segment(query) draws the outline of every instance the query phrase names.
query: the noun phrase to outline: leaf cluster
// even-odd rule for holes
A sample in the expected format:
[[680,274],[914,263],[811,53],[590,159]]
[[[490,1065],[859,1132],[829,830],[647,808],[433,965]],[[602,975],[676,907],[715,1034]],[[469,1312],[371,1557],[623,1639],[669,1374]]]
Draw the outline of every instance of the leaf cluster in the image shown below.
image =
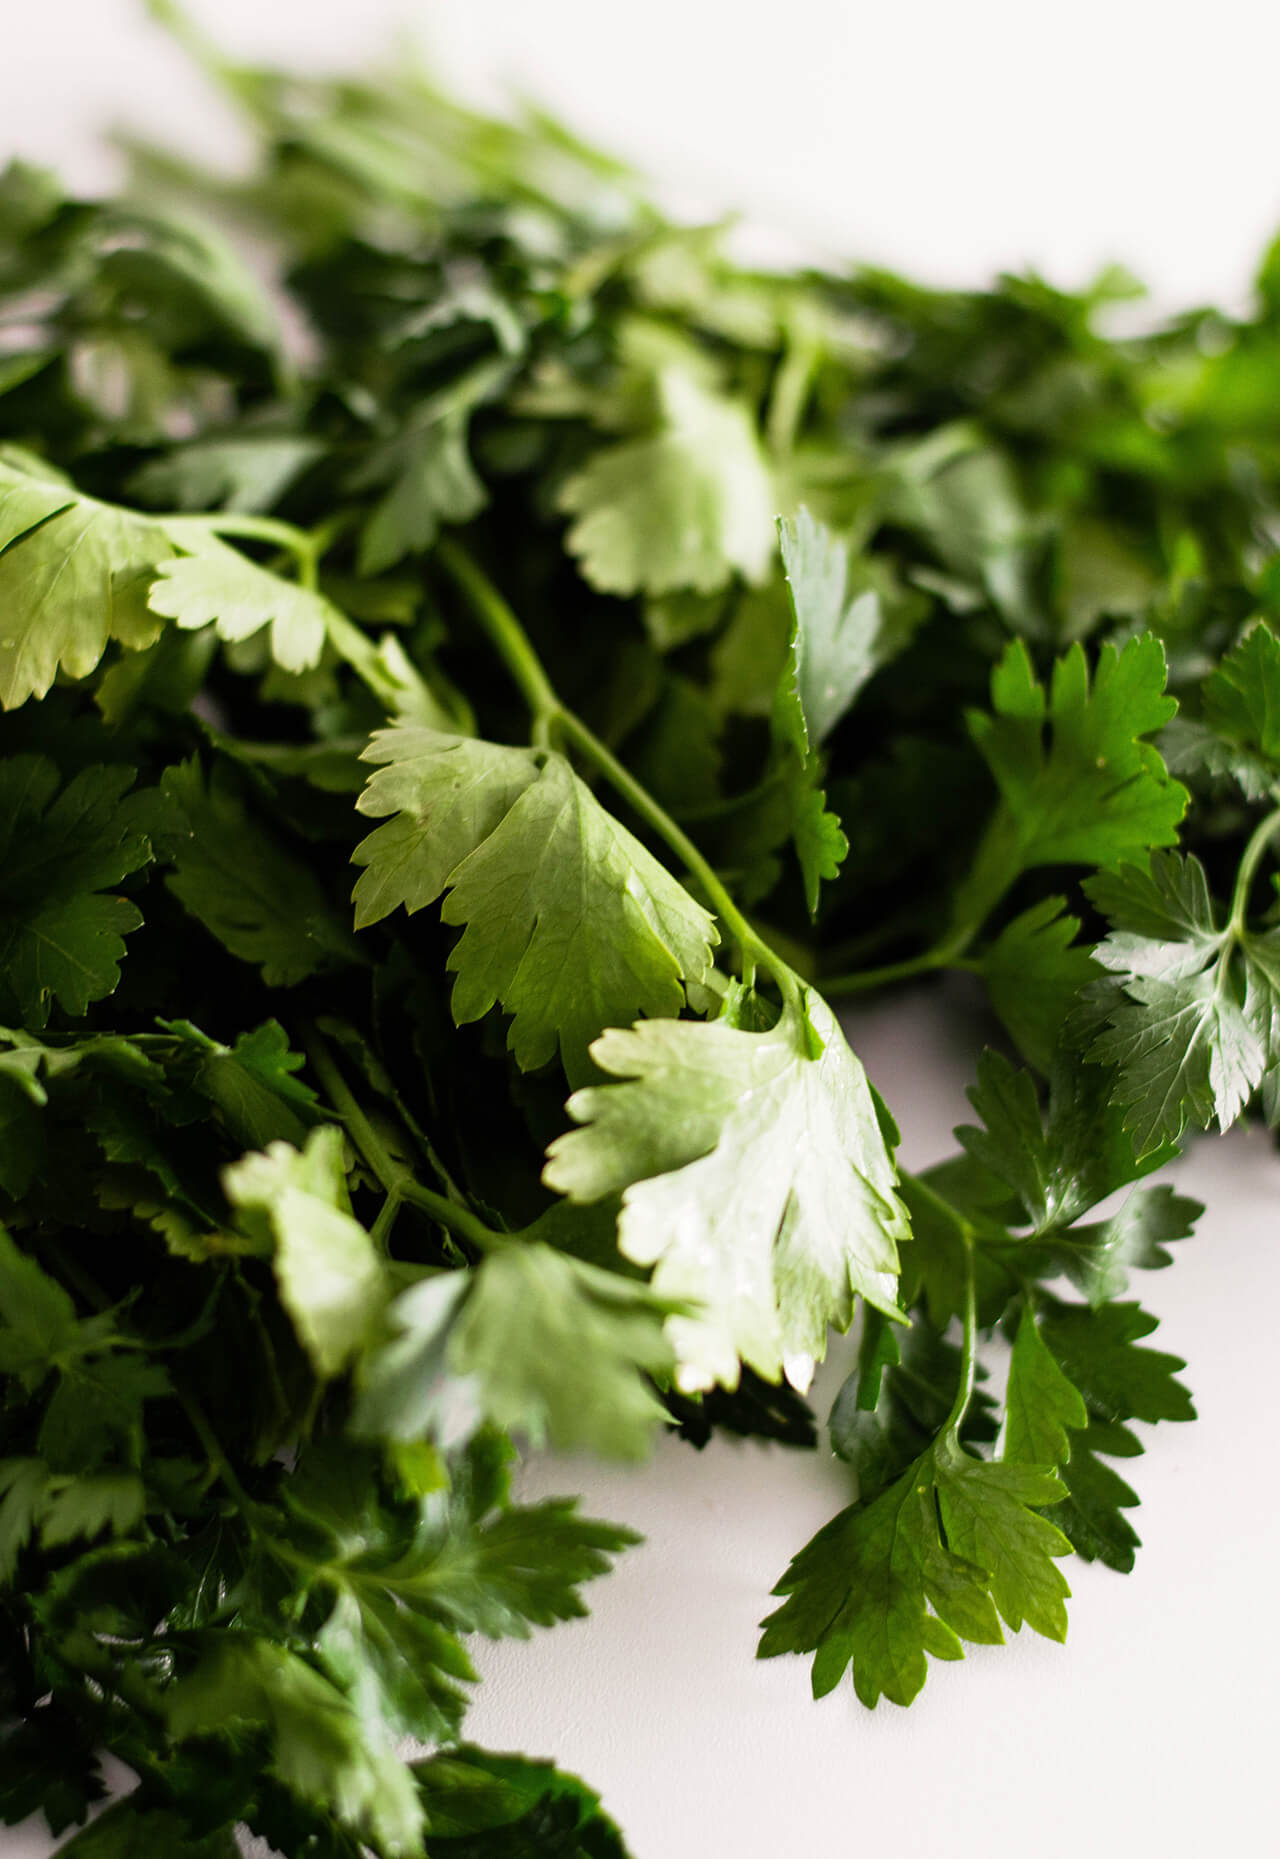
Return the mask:
[[[149,1851],[228,1859],[244,1823],[289,1855],[622,1856],[621,1837],[590,1790],[541,1762],[464,1743],[471,1635],[520,1636],[570,1617],[632,1533],[511,1494],[512,1460],[545,1446],[641,1459],[665,1425],[701,1445],[716,1427],[812,1445],[806,1390],[831,1334],[858,1323],[858,1364],[829,1419],[853,1499],[784,1574],[760,1651],[813,1653],[815,1688],[909,1703],[935,1659],[1021,1628],[1064,1636],[1067,1553],[1132,1567],[1134,1426],[1192,1418],[1191,1400],[1129,1284],[1190,1233],[1198,1209],[1153,1174],[1196,1129],[1280,1113],[1280,929],[1262,879],[1280,827],[1280,575],[1274,564],[1280,292],[1269,254],[1249,313],[1195,312],[1136,336],[1106,333],[1118,275],[1071,296],[1030,275],[974,292],[936,292],[876,270],[763,274],[733,262],[719,229],[671,224],[629,172],[542,114],[482,119],[416,72],[338,82],[244,69],[194,46],[253,127],[257,161],[235,178],[138,146],[127,200],[81,201],[19,162],[0,183],[0,1332],[0,1814],[75,1829],[102,1798],[101,1751],[135,1769],[139,1788],[69,1836],[76,1859]],[[847,1042],[834,1002],[942,971],[968,976],[991,1026],[957,1156],[913,1177],[897,1166],[894,1120]]]

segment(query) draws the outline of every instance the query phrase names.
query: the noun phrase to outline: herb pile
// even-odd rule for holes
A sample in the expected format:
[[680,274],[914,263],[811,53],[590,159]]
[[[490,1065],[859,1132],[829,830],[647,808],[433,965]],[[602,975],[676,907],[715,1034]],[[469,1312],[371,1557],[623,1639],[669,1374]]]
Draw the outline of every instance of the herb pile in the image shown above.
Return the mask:
[[[815,1441],[804,1391],[831,1332],[859,1322],[858,1365],[829,1418],[854,1501],[794,1557],[758,1650],[813,1655],[813,1688],[909,1704],[934,1659],[1023,1627],[1064,1637],[1067,1553],[1132,1567],[1134,1422],[1191,1419],[1191,1399],[1130,1282],[1191,1232],[1198,1207],[1151,1176],[1191,1130],[1280,1112],[1280,908],[1268,898],[1280,783],[1280,254],[1267,256],[1250,319],[1197,310],[1140,337],[1101,333],[1123,275],[1074,297],[1022,276],[981,294],[932,291],[877,271],[769,276],[733,264],[719,230],[669,224],[626,173],[538,114],[509,126],[464,111],[421,80],[306,82],[210,62],[260,138],[254,172],[228,180],[141,147],[125,198],[79,202],[21,163],[0,178],[0,1373],[0,1814],[72,1829],[101,1795],[100,1751],[136,1770],[138,1789],[68,1841],[77,1858],[229,1859],[242,1822],[289,1855],[621,1855],[622,1839],[588,1789],[545,1764],[461,1744],[472,1634],[521,1636],[571,1616],[632,1535],[565,1502],[513,1502],[514,1454],[547,1445],[639,1458],[663,1425]],[[955,1157],[914,1177],[830,1003],[931,971],[963,971],[990,1002],[992,1031]]]

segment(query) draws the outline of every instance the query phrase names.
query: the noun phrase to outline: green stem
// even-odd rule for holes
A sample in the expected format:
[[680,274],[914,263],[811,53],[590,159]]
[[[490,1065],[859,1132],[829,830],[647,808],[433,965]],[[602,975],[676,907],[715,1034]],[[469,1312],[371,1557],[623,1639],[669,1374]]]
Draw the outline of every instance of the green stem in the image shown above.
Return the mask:
[[820,355],[818,343],[810,330],[793,326],[787,330],[787,346],[782,360],[775,373],[765,418],[765,433],[770,452],[776,459],[786,459],[793,450]]
[[370,1239],[377,1250],[384,1253],[388,1250],[389,1238],[403,1199],[401,1191],[397,1188],[388,1192],[383,1205],[370,1231]]
[[861,993],[942,969],[969,965],[962,960],[953,938],[948,937],[945,941],[915,956],[877,967],[831,977],[822,976],[820,986],[824,995],[833,996]]
[[1226,937],[1239,942],[1246,929],[1249,894],[1259,864],[1270,841],[1280,827],[1280,808],[1266,816],[1251,835],[1241,859],[1231,902],[1231,911]]
[[900,1183],[903,1196],[914,1218],[913,1200],[924,1202],[955,1231],[964,1254],[964,1294],[962,1355],[959,1385],[951,1410],[939,1431],[939,1439],[955,1438],[971,1400],[976,1382],[977,1360],[977,1325],[975,1251],[976,1233],[972,1224],[958,1208],[917,1175],[901,1170]]
[[320,558],[333,538],[332,525],[313,533],[278,518],[235,512],[210,512],[177,516],[167,520],[183,526],[206,528],[218,536],[270,543],[287,553],[295,561],[299,585],[312,592],[318,587]]
[[559,717],[563,708],[528,637],[508,604],[461,546],[445,535],[436,542],[434,557],[464,595],[475,617],[481,623],[527,702],[536,722]]
[[470,1210],[421,1185],[405,1166],[394,1158],[348,1087],[325,1043],[313,1032],[303,1040],[308,1057],[328,1096],[330,1105],[389,1197],[417,1206],[454,1234],[484,1253],[506,1243],[506,1236],[491,1228]]
[[472,1212],[410,1177],[399,1182],[399,1193],[402,1200],[418,1208],[481,1252],[491,1252],[509,1244],[509,1236],[490,1227]]
[[972,1397],[976,1382],[977,1356],[977,1333],[974,1234],[968,1222],[961,1217],[958,1224],[965,1255],[965,1274],[962,1354],[960,1380],[955,1399],[942,1429],[943,1436],[956,1437]]
[[857,993],[941,969],[971,968],[977,965],[965,959],[969,947],[1023,868],[1023,857],[1015,821],[1003,805],[998,807],[985,831],[968,874],[954,896],[949,928],[937,944],[913,957],[871,969],[821,981],[824,994]]

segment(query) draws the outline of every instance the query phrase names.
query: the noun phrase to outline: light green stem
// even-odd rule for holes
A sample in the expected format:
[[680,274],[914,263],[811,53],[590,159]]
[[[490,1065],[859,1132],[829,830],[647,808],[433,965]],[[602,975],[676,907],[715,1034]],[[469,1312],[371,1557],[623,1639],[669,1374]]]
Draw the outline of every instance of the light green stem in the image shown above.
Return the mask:
[[820,986],[824,995],[835,996],[861,993],[943,969],[968,968],[974,966],[962,953],[964,944],[949,936],[945,941],[915,956],[877,967],[832,977],[821,977]]
[[976,1306],[975,1229],[963,1213],[919,1176],[902,1171],[900,1175],[901,1188],[909,1208],[913,1197],[927,1202],[932,1210],[954,1229],[964,1253],[964,1295],[962,1355],[959,1383],[952,1407],[940,1431],[940,1438],[955,1438],[971,1401],[976,1383],[977,1359],[977,1315]]
[[974,1234],[968,1222],[960,1218],[958,1224],[965,1255],[965,1272],[962,1353],[960,1379],[954,1402],[942,1430],[943,1435],[955,1438],[971,1401],[976,1383],[977,1357],[977,1333]]
[[564,710],[525,631],[506,602],[462,547],[444,535],[436,543],[434,558],[455,582],[495,646],[533,714],[535,723],[559,717]]
[[207,529],[220,536],[270,543],[287,552],[297,563],[300,583],[312,588],[316,585],[319,555],[323,552],[324,539],[281,519],[245,513],[221,511],[178,515],[165,519],[188,528],[195,527]]
[[1280,808],[1266,816],[1251,835],[1241,859],[1231,902],[1231,911],[1227,929],[1227,938],[1238,942],[1246,931],[1249,895],[1256,872],[1269,843],[1280,827]]
[[765,419],[765,432],[771,454],[778,459],[786,459],[793,451],[821,352],[813,331],[794,326],[788,330],[786,352],[775,374]]

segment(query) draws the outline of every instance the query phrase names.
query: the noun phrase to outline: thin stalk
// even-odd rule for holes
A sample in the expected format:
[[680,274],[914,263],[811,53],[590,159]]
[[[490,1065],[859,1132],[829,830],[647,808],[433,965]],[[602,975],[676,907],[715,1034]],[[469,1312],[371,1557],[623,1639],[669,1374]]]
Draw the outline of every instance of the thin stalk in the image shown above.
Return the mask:
[[1246,932],[1249,893],[1258,867],[1270,841],[1280,827],[1280,807],[1265,817],[1251,835],[1241,859],[1231,901],[1231,911],[1227,931],[1228,938],[1238,942]]
[[977,1354],[977,1333],[974,1237],[972,1228],[961,1218],[958,1224],[965,1255],[965,1274],[962,1353],[960,1380],[955,1399],[942,1429],[943,1436],[956,1437],[973,1395],[976,1382]]
[[388,1251],[390,1235],[404,1197],[398,1188],[388,1192],[383,1205],[370,1231],[370,1239],[376,1249],[383,1253]]
[[399,1193],[402,1200],[428,1214],[453,1233],[482,1252],[491,1252],[509,1243],[509,1236],[490,1227],[472,1212],[411,1178],[400,1180]]
[[969,1220],[949,1201],[918,1176],[902,1171],[901,1187],[909,1208],[913,1199],[925,1201],[935,1213],[954,1229],[962,1247],[964,1256],[964,1295],[962,1357],[959,1384],[951,1410],[939,1431],[939,1438],[955,1437],[970,1403],[976,1382],[977,1358],[977,1313],[976,1308],[975,1229]]
[[1022,869],[1022,855],[1015,822],[1003,806],[998,808],[985,832],[969,874],[954,896],[950,926],[937,944],[913,957],[860,972],[822,980],[823,992],[834,994],[857,993],[941,969],[971,968],[977,965],[965,959],[969,948]]
[[471,610],[486,631],[537,721],[561,715],[563,708],[524,629],[505,600],[464,549],[446,535],[436,542],[434,557],[464,595]]
[[303,529],[282,519],[248,513],[230,512],[183,513],[167,519],[183,527],[197,527],[207,529],[218,536],[273,544],[290,558],[295,566],[299,585],[313,593],[318,589],[320,560],[348,525],[348,513],[342,512],[311,530]]
[[804,328],[791,327],[787,333],[787,347],[781,363],[775,373],[765,418],[765,433],[769,449],[774,458],[785,459],[793,451],[820,356],[820,350],[812,332]]
[[876,967],[841,975],[822,977],[820,986],[824,995],[835,996],[861,993],[959,964],[952,950],[950,938],[945,942],[911,957]]
[[454,1234],[484,1252],[506,1243],[506,1236],[489,1227],[470,1210],[423,1186],[402,1163],[393,1157],[347,1085],[337,1065],[319,1036],[313,1033],[303,1041],[310,1061],[328,1096],[330,1105],[389,1197],[417,1206]]

